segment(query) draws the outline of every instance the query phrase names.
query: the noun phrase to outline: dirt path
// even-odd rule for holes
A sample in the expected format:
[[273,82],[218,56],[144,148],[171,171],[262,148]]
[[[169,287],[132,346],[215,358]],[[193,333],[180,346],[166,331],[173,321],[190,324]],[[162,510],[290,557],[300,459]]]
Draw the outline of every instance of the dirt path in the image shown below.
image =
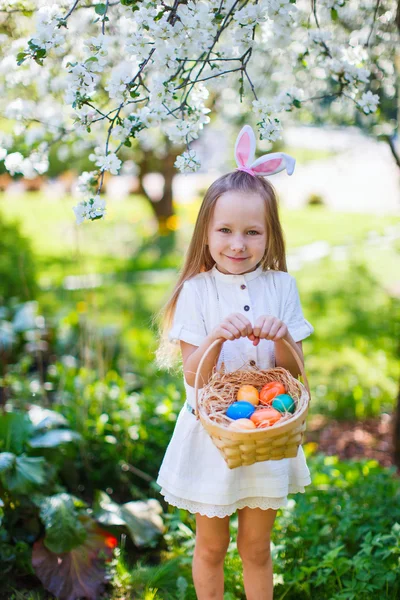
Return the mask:
[[392,425],[392,416],[384,412],[380,417],[372,418],[362,421],[338,421],[327,418],[321,415],[314,415],[308,419],[305,443],[313,442],[317,444],[317,449],[327,455],[337,455],[341,460],[366,458],[375,459],[383,466],[393,466]]

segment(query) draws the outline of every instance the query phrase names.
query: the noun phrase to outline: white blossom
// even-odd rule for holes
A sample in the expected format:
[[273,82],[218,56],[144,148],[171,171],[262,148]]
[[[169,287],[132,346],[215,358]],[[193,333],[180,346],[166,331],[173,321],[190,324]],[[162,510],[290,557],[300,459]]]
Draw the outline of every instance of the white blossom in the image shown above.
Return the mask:
[[200,167],[200,163],[196,154],[193,150],[185,151],[185,152],[177,157],[175,163],[175,167],[181,171],[179,172],[186,174],[192,172],[196,172]]
[[24,158],[20,152],[13,152],[15,153],[8,154],[5,159],[5,166],[8,172],[13,176],[17,173],[21,173],[22,166]]
[[112,69],[108,84],[104,87],[109,93],[110,99],[116,99],[120,101],[124,100],[127,92],[127,85],[134,75],[137,66],[133,63],[125,62],[118,65],[116,68]]
[[358,106],[361,107],[365,114],[367,114],[375,112],[379,103],[379,96],[374,94],[370,90],[362,95],[361,99],[358,100]]
[[87,201],[79,202],[73,209],[76,217],[76,221],[78,225],[87,220],[94,220],[105,217],[106,208],[105,207],[105,201],[97,195],[93,198],[91,198]]
[[98,173],[97,171],[84,171],[78,178],[76,185],[76,192],[80,195],[85,196],[89,195],[91,189],[96,182]]
[[281,133],[282,127],[280,121],[276,118],[270,118],[266,119],[260,124],[259,128],[261,139],[265,139],[271,141],[275,141],[281,138]]
[[[118,174],[129,154],[122,144],[135,137],[132,153],[139,147],[161,158],[166,156],[170,143],[185,146],[197,139],[210,119],[209,105],[237,117],[251,114],[262,138],[273,142],[281,136],[281,114],[301,107],[305,89],[310,103],[304,105],[322,113],[323,108],[318,102],[311,104],[311,99],[338,94],[331,110],[359,107],[366,115],[376,110],[378,99],[368,88],[372,55],[383,81],[374,76],[382,93],[395,95],[396,74],[390,49],[394,47],[395,13],[388,3],[378,11],[371,36],[373,0],[320,0],[314,14],[307,3],[289,0],[237,3],[218,0],[190,0],[176,5],[151,2],[125,6],[119,3],[107,3],[107,19],[98,18],[90,4],[49,0],[0,0],[5,12],[11,7],[35,6],[34,16],[28,19],[22,15],[2,15],[6,25],[0,34],[0,94],[1,112],[12,122],[7,129],[9,139],[0,136],[0,154],[9,173],[32,177],[44,172],[48,164],[46,143],[59,142],[64,159],[87,152],[99,170],[82,175],[77,186],[86,199],[76,207],[77,217],[82,220],[99,218],[104,212],[99,197],[93,198],[93,182],[102,171]],[[192,150],[188,150],[176,159],[176,167],[186,173],[197,170],[200,162]],[[34,149],[29,157],[13,150],[25,147]],[[207,104],[210,90],[213,101]]]
[[112,174],[117,175],[119,170],[121,166],[121,160],[117,157],[115,153],[110,153],[106,154],[98,147],[95,148],[95,153],[89,155],[89,159],[93,161],[99,167],[101,171],[108,171]]

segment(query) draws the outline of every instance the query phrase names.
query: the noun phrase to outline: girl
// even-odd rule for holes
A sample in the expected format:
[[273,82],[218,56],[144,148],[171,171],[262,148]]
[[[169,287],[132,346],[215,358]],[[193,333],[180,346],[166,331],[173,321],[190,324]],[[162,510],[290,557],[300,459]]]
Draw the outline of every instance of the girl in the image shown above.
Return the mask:
[[194,384],[197,367],[206,349],[216,340],[220,342],[204,363],[201,374],[203,382],[207,381],[215,366],[220,367],[223,362],[227,371],[235,370],[247,363],[264,369],[282,366],[298,377],[298,366],[283,340],[292,341],[302,359],[302,340],[313,332],[313,328],[303,315],[294,278],[287,273],[284,241],[278,214],[277,201],[272,185],[261,176],[286,169],[290,175],[294,169],[294,159],[282,153],[266,155],[254,162],[255,137],[251,127],[244,126],[234,147],[238,169],[221,177],[210,186],[202,203],[182,272],[164,312],[164,337],[157,354],[159,364],[170,351],[171,342],[179,342],[183,363],[186,402],[179,415],[157,479],[162,494],[168,503],[196,514],[196,540],[192,570],[198,600],[223,600],[224,584],[223,564],[229,542],[229,516],[238,510],[238,551],[242,560],[244,583],[247,600],[271,600],[273,596],[273,580],[270,550],[270,534],[278,509],[286,505],[288,493],[304,492],[305,486],[312,482],[301,445],[296,458],[260,462],[230,470],[194,412]]

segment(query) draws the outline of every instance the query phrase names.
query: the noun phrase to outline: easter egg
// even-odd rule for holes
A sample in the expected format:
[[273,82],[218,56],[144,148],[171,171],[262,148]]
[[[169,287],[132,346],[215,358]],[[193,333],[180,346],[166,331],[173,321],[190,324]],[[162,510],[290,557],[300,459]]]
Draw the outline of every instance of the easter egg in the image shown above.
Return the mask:
[[260,392],[260,403],[264,405],[271,405],[274,398],[278,395],[287,393],[282,383],[277,381],[273,381],[264,385]]
[[286,394],[282,394],[277,396],[276,396],[272,403],[273,408],[277,410],[282,413],[286,412],[294,413],[295,409],[295,403],[293,399],[290,395]]
[[249,418],[253,413],[255,409],[253,405],[249,402],[242,401],[236,402],[229,406],[225,414],[230,418],[235,420],[245,418]]
[[251,415],[250,419],[255,423],[257,427],[263,426],[264,427],[272,425],[281,419],[282,414],[274,408],[264,408],[256,411]]
[[230,424],[228,428],[230,429],[239,430],[248,430],[255,429],[256,425],[249,419],[245,418],[240,418],[242,419],[238,419]]
[[254,386],[250,385],[244,385],[239,388],[237,395],[237,401],[245,401],[249,402],[254,405],[259,405],[259,392]]

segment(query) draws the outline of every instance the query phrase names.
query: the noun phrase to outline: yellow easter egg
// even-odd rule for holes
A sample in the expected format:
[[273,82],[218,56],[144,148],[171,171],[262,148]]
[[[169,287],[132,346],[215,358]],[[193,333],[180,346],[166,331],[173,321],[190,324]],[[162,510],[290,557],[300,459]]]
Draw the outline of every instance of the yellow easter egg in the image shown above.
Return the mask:
[[250,385],[244,385],[239,388],[237,395],[237,401],[245,401],[249,402],[255,406],[259,405],[259,392],[254,386]]

